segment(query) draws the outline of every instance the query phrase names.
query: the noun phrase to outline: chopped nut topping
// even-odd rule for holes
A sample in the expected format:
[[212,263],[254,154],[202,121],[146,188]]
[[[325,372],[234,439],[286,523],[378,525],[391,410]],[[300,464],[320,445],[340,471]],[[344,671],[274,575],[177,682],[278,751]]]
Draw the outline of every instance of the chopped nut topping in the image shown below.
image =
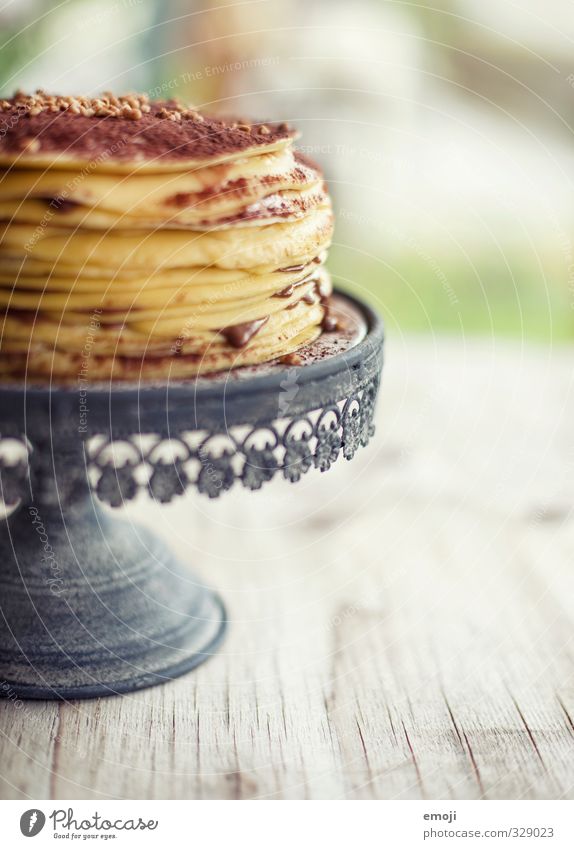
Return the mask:
[[200,123],[204,121],[204,118],[199,113],[192,109],[182,110],[181,114],[182,118],[195,121]]
[[[25,110],[31,116],[39,115],[43,111],[54,113],[62,111],[87,117],[121,117],[137,121],[143,114],[152,112],[149,96],[145,94],[129,93],[118,97],[108,90],[98,97],[91,98],[84,95],[70,96],[60,96],[47,94],[43,89],[37,89],[34,95],[28,95],[20,90],[16,92],[12,102],[5,100],[0,101],[0,111],[8,110],[14,107]],[[160,115],[175,121],[181,120],[180,109],[176,108],[162,109]],[[203,120],[198,114],[196,120]]]

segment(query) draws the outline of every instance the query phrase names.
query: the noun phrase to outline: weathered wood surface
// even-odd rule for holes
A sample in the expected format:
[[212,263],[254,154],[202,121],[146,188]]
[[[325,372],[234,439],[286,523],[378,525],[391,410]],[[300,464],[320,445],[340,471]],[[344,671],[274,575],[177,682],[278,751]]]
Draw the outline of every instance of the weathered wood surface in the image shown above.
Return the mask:
[[177,682],[132,696],[89,702],[0,704],[1,793],[4,798],[561,798],[574,796],[574,416],[573,350],[528,349],[507,343],[428,341],[395,338],[389,347],[376,441],[350,464],[342,460],[326,475],[311,473],[298,487],[276,482],[254,496],[239,490],[214,503],[194,495],[166,509],[143,505],[133,512],[151,517],[191,564],[225,596],[233,622],[224,649],[211,662]]

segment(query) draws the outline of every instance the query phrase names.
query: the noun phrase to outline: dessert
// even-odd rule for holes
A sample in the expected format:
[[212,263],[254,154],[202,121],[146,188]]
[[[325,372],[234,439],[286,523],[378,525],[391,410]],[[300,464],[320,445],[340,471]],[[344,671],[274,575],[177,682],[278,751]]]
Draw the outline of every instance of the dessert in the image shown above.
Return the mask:
[[144,95],[115,96],[108,93],[99,98],[52,96],[41,91],[0,101],[0,309],[2,313],[1,380],[75,382],[81,372],[84,381],[181,379],[289,356],[333,326],[327,310],[332,286],[323,264],[333,228],[331,205],[318,167],[294,150],[295,132],[284,124],[254,124],[236,120],[216,120],[173,101],[151,101]]

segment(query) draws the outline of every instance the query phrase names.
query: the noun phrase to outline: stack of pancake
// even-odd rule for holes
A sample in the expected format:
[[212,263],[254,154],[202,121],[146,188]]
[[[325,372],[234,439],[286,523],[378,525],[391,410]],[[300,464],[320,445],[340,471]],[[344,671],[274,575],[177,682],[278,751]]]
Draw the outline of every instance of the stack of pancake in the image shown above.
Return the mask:
[[293,149],[294,132],[284,124],[257,124],[212,119],[174,101],[150,102],[146,96],[58,97],[39,92],[0,101],[0,309],[2,313],[0,380],[75,382],[80,374],[85,381],[183,378],[286,357],[316,338],[328,325],[328,301],[332,286],[323,264],[332,233],[332,211],[319,169]]

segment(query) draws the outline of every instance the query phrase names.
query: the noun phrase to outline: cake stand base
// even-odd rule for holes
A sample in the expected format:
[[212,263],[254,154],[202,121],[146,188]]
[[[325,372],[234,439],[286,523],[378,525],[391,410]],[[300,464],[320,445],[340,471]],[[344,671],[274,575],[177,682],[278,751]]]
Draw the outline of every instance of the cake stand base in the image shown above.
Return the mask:
[[193,488],[214,499],[236,486],[255,491],[278,477],[295,484],[312,469],[326,472],[341,456],[349,461],[374,433],[373,419],[382,366],[383,325],[367,305],[340,293],[333,297],[329,312],[338,322],[338,332],[326,333],[300,351],[292,362],[275,362],[185,381],[164,380],[156,384],[0,385],[0,501],[16,510],[0,526],[0,698],[83,698],[125,693],[171,680],[198,665],[216,651],[225,630],[226,613],[218,597],[195,580],[162,542],[146,530],[97,506],[96,498],[115,509],[146,493],[161,505]]
[[67,699],[90,698],[130,692],[166,682],[183,674],[209,658],[221,640],[226,626],[225,610],[218,596],[200,584],[159,539],[142,527],[105,513],[88,497],[71,511],[67,506],[64,516],[59,506],[21,507],[0,529],[0,695],[9,698]]

